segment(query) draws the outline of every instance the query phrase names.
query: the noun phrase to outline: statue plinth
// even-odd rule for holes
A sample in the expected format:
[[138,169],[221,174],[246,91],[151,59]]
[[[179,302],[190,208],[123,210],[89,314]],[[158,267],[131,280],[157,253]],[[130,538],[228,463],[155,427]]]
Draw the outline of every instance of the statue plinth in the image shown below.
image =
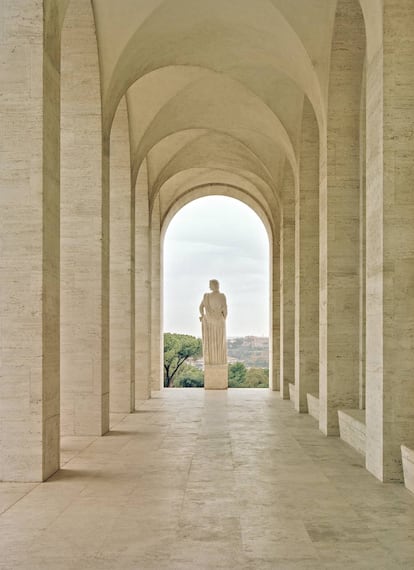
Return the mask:
[[222,365],[205,365],[204,370],[204,388],[207,390],[224,390],[228,388],[228,364]]

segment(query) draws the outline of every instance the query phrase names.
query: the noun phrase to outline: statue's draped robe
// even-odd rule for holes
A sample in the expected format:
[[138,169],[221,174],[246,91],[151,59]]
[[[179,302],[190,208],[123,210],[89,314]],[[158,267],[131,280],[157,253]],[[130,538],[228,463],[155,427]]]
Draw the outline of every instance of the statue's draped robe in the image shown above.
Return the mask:
[[202,322],[203,353],[205,365],[220,365],[227,364],[226,328],[225,323],[227,312],[226,298],[224,294],[214,292],[212,293],[206,293],[203,298],[201,305],[204,308]]

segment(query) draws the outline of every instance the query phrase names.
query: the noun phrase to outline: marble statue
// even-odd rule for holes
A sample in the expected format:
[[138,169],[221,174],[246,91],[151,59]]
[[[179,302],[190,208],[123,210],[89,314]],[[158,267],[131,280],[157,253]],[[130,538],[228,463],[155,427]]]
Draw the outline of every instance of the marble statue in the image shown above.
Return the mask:
[[211,293],[205,293],[200,305],[200,320],[202,324],[202,334],[204,365],[227,365],[226,323],[227,311],[227,305],[225,295],[219,291],[219,282],[214,279],[209,282]]

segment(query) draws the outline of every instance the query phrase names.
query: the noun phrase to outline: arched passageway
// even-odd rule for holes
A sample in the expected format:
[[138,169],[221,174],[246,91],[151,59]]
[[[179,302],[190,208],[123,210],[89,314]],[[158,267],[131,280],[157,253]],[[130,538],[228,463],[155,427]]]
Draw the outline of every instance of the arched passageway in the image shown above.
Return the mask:
[[[238,0],[202,2],[191,0],[101,2],[86,0],[6,3],[0,17],[4,104],[0,112],[6,135],[1,168],[1,280],[1,428],[1,480],[42,481],[59,469],[60,421],[68,434],[98,435],[109,430],[109,409],[127,413],[161,387],[161,247],[166,220],[187,200],[225,188],[262,214],[272,236],[271,259],[272,387],[283,399],[292,398],[297,412],[314,414],[324,435],[344,437],[364,454],[367,468],[382,481],[402,481],[401,444],[411,453],[414,432],[412,371],[414,367],[412,270],[414,255],[412,169],[413,6],[410,0],[314,2],[271,0]],[[349,434],[359,432],[357,443]]]
[[[240,339],[247,337],[263,337],[263,343],[269,338],[270,312],[270,253],[273,237],[269,221],[256,203],[255,211],[245,203],[253,203],[249,196],[236,188],[210,185],[187,192],[170,209],[166,216],[162,230],[163,274],[163,310],[164,332],[187,334],[200,338],[201,332],[198,307],[211,278],[217,278],[227,297],[228,316],[226,326],[227,339]],[[269,355],[268,350],[265,359],[265,368],[269,368]],[[265,219],[266,225],[260,219]]]

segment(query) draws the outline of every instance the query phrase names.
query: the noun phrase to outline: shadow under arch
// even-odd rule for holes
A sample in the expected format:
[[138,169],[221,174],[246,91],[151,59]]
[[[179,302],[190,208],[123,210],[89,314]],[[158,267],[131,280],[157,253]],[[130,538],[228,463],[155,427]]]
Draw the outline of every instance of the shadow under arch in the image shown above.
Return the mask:
[[[235,199],[249,207],[255,213],[262,223],[267,233],[269,246],[268,260],[269,268],[269,295],[268,302],[269,328],[269,389],[272,390],[273,378],[273,354],[272,347],[273,313],[272,309],[273,273],[272,268],[273,252],[273,248],[278,246],[278,242],[273,222],[260,203],[245,190],[233,184],[216,182],[217,183],[204,183],[191,187],[186,191],[171,205],[167,209],[165,213],[161,218],[160,244],[161,280],[161,298],[163,298],[164,282],[164,246],[166,234],[171,222],[178,212],[193,201],[203,198],[214,196],[221,196]],[[160,322],[163,323],[163,317]],[[161,338],[163,333],[161,329]]]

